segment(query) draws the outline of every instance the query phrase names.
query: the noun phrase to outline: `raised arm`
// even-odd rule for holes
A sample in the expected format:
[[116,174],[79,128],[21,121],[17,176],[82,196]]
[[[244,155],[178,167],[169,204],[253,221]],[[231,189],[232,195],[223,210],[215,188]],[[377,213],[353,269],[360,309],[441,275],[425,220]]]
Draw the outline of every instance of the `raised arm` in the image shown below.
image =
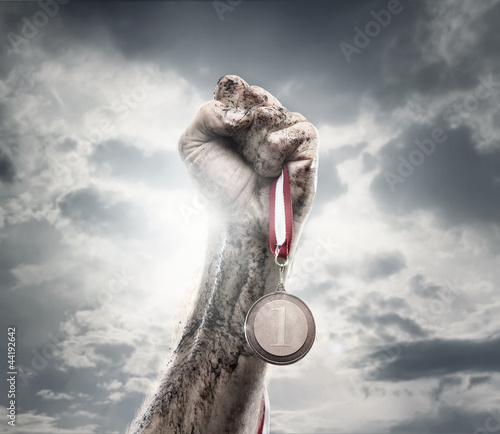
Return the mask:
[[203,104],[180,140],[179,152],[197,189],[210,203],[210,233],[200,285],[192,312],[166,372],[162,377],[154,396],[150,397],[143,412],[129,430],[133,433],[257,433],[262,413],[262,402],[266,364],[253,355],[245,340],[243,326],[247,312],[259,297],[274,290],[279,280],[278,268],[270,251],[268,234],[269,188],[273,178],[279,175],[285,160],[289,169],[294,211],[294,237],[290,259],[296,248],[302,226],[310,210],[315,193],[317,164],[317,131],[302,115],[288,111],[270,94],[262,88],[250,86],[238,76],[225,76],[216,84],[214,100]]

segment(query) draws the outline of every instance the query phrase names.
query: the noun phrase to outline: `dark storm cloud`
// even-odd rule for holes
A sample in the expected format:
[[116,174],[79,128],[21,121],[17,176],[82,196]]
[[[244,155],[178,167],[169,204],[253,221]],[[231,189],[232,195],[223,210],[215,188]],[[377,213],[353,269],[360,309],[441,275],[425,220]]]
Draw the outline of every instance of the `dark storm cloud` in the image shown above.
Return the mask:
[[[498,51],[498,37],[500,33],[497,23],[500,18],[500,3],[490,3],[491,8],[475,19],[464,24],[478,40],[475,44],[464,44],[459,38],[447,48],[449,56],[446,60],[439,54],[429,61],[424,54],[435,50],[432,27],[436,18],[431,11],[420,2],[422,8],[410,10],[415,14],[403,22],[402,26],[410,26],[407,32],[400,28],[391,34],[392,38],[387,45],[381,58],[383,65],[383,73],[388,80],[379,79],[379,86],[373,86],[373,94],[383,111],[378,114],[383,116],[385,111],[392,111],[404,105],[412,94],[416,94],[438,98],[456,90],[472,90],[477,84],[478,77],[488,71],[498,71],[500,64],[496,55]],[[453,18],[450,13],[449,20],[459,20],[464,17],[457,13]]]
[[443,392],[447,389],[462,385],[462,378],[454,376],[456,377],[445,377],[440,379],[437,387],[431,391],[431,396],[434,401],[439,401]]
[[500,423],[500,415],[497,409],[492,409],[489,411],[468,411],[460,408],[443,405],[437,409],[437,414],[431,415],[418,413],[414,418],[408,421],[401,422],[390,427],[390,432],[395,434],[404,433],[442,433],[451,434],[474,433],[485,433],[497,431],[498,423]]
[[[284,1],[260,2],[244,1],[220,18],[211,2],[131,2],[91,4],[76,2],[65,5],[59,17],[67,38],[74,43],[92,47],[102,45],[102,39],[110,40],[125,56],[147,62],[159,62],[162,70],[174,69],[209,97],[218,78],[226,74],[239,74],[250,83],[262,86],[277,94],[282,103],[295,111],[300,111],[313,122],[327,122],[331,124],[344,124],[356,119],[360,111],[361,95],[383,87],[391,71],[391,78],[401,71],[391,69],[393,62],[399,64],[400,57],[405,56],[414,63],[421,58],[420,50],[425,34],[418,41],[400,36],[417,34],[416,27],[419,19],[427,19],[424,2],[401,1],[403,12],[394,16],[388,26],[348,63],[338,44],[342,42],[354,43],[355,26],[363,27],[374,17],[369,13],[387,8],[387,0],[367,2]],[[404,86],[404,91],[411,93],[412,79],[405,70],[405,79],[396,86],[386,86],[383,92],[384,105],[404,103],[398,86]],[[46,48],[56,56],[65,50],[56,35],[46,32],[41,40]],[[393,39],[398,37],[403,41],[393,47]],[[382,68],[382,62],[391,66]]]
[[403,318],[399,315],[395,313],[389,313],[387,314],[381,315],[375,318],[375,323],[383,326],[394,325],[411,336],[419,337],[423,337],[428,334],[413,320],[409,318]]
[[369,328],[377,327],[378,329],[377,333],[385,333],[386,329],[393,327],[413,337],[417,338],[426,336],[427,332],[422,329],[415,321],[409,318],[404,318],[396,313],[389,313],[375,316],[371,316],[364,314],[358,314],[350,316],[350,320],[358,322]]
[[186,171],[177,153],[170,151],[154,151],[149,156],[137,148],[127,144],[116,141],[109,141],[101,145],[97,146],[92,156],[92,160],[96,162],[103,170],[108,170],[115,176],[125,179],[144,183],[150,187],[155,188],[179,188],[190,189],[191,185]]
[[[103,48],[103,40],[109,41],[125,56],[147,62],[160,63],[161,70],[175,70],[209,97],[218,78],[226,74],[239,74],[250,83],[266,87],[294,111],[302,111],[314,123],[344,124],[355,120],[359,114],[363,95],[372,94],[384,112],[400,108],[414,92],[436,96],[444,95],[453,90],[472,88],[484,65],[494,65],[494,34],[499,32],[496,23],[500,14],[500,7],[496,7],[471,25],[483,40],[487,56],[469,48],[457,54],[457,64],[452,68],[442,59],[429,61],[423,53],[432,43],[433,34],[430,28],[435,18],[425,2],[399,1],[400,13],[393,14],[389,24],[381,29],[360,52],[347,59],[340,47],[341,43],[355,44],[356,28],[362,29],[374,19],[372,14],[388,9],[388,0],[366,2],[285,1],[258,2],[244,1],[220,18],[212,2],[116,2],[98,3],[72,2],[62,7],[55,26],[40,31],[39,42],[54,56],[63,54],[67,43]],[[64,29],[65,43],[61,44],[59,33]],[[272,50],[262,48],[272,46]]]
[[419,339],[427,336],[428,332],[412,319],[404,316],[404,312],[409,308],[408,303],[403,298],[397,297],[383,297],[377,292],[371,292],[366,295],[365,300],[353,308],[344,308],[344,313],[352,323],[360,324],[369,330],[374,332],[377,336],[382,337],[387,340],[397,339],[394,332],[403,333],[412,338]]
[[[405,381],[436,377],[460,373],[500,372],[500,337],[482,340],[437,339],[427,340],[402,344],[400,354],[389,362],[385,368],[379,372],[377,380],[396,381]],[[369,359],[380,357],[381,353],[377,352],[371,355]]]
[[16,171],[15,167],[13,163],[7,154],[0,148],[0,181],[7,183],[11,183],[15,180]]
[[411,291],[420,297],[427,298],[440,299],[440,293],[442,289],[440,286],[430,283],[431,284],[426,283],[424,277],[419,274],[414,276],[410,279],[409,284]]
[[481,376],[474,376],[470,377],[468,385],[468,389],[470,389],[474,387],[482,384],[486,384],[490,382],[492,377],[488,375],[485,375]]
[[[486,153],[478,151],[472,138],[472,131],[465,126],[452,130],[448,130],[438,137],[445,142],[435,144],[434,149],[430,144],[428,150],[435,149],[430,155],[426,155],[418,149],[415,141],[429,140],[432,136],[433,127],[415,124],[396,139],[389,142],[380,151],[378,156],[381,161],[380,173],[372,180],[371,191],[378,204],[388,213],[402,215],[419,210],[432,211],[448,224],[456,224],[476,222],[493,223],[500,223],[500,151],[493,151]],[[417,150],[419,154],[412,154]]]
[[[59,248],[62,237],[61,233],[50,223],[44,219],[38,220],[31,220],[18,224],[6,226],[4,229],[6,236],[2,238],[0,252],[0,263],[5,274],[3,277],[14,267],[24,264],[38,264],[42,263],[49,258],[54,256]],[[5,283],[6,279],[2,278],[0,284]]]
[[365,259],[362,265],[362,273],[361,273],[366,281],[372,281],[388,277],[399,272],[406,267],[406,258],[401,252],[397,251],[393,252],[388,252],[372,255]]
[[123,202],[113,202],[94,189],[90,188],[86,188],[69,193],[60,201],[58,205],[62,215],[68,218],[72,221],[80,228],[90,233],[95,233],[103,235],[121,235],[126,237],[130,237],[144,235],[146,228],[146,218],[144,213],[140,207],[131,203]]

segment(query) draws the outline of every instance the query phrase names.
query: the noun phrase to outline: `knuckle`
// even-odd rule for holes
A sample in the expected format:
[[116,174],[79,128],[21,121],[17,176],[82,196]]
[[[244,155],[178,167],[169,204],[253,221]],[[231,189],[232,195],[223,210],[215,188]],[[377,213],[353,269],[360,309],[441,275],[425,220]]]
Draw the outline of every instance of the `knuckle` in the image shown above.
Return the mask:
[[211,100],[213,101],[208,101],[202,104],[199,110],[199,114],[202,116],[208,116],[212,114],[216,106],[216,101]]
[[310,141],[316,144],[319,142],[319,133],[317,129],[313,124],[309,123],[308,123],[310,134]]
[[289,112],[289,117],[292,123],[296,123],[307,122],[307,121],[306,117],[301,114],[297,112]]
[[236,105],[236,98],[242,90],[249,85],[240,77],[236,75],[226,75],[221,77],[217,83],[214,90],[214,98],[217,100],[227,100]]

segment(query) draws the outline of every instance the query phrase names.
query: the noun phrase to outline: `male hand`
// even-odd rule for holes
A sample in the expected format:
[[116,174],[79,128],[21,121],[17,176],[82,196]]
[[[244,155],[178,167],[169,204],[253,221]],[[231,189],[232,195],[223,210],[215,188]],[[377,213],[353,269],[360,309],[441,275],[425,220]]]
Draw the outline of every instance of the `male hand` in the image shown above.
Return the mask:
[[206,199],[220,211],[225,219],[236,223],[243,218],[259,231],[267,233],[270,183],[281,174],[283,161],[287,163],[290,177],[292,198],[295,224],[301,224],[308,215],[315,195],[317,176],[317,156],[318,134],[316,128],[301,115],[287,110],[273,95],[258,86],[250,86],[238,76],[228,75],[220,79],[215,88],[213,101],[209,101],[202,106],[181,138],[179,144],[179,151],[196,186]]

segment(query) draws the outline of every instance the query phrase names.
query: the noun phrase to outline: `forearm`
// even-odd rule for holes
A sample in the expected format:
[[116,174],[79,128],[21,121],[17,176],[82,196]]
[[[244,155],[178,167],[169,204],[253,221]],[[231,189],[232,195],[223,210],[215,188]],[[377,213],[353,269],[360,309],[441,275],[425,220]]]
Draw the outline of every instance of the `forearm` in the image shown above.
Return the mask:
[[223,224],[217,226],[213,225],[209,236],[207,254],[193,311],[182,333],[182,338],[174,353],[171,364],[161,381],[160,387],[142,418],[143,427],[136,432],[164,432],[243,433],[247,429],[254,434],[258,426],[264,386],[265,364],[253,355],[245,340],[243,327],[246,314],[254,302],[263,295],[275,289],[279,279],[278,268],[270,251],[268,236],[263,231],[251,230],[246,224]]

